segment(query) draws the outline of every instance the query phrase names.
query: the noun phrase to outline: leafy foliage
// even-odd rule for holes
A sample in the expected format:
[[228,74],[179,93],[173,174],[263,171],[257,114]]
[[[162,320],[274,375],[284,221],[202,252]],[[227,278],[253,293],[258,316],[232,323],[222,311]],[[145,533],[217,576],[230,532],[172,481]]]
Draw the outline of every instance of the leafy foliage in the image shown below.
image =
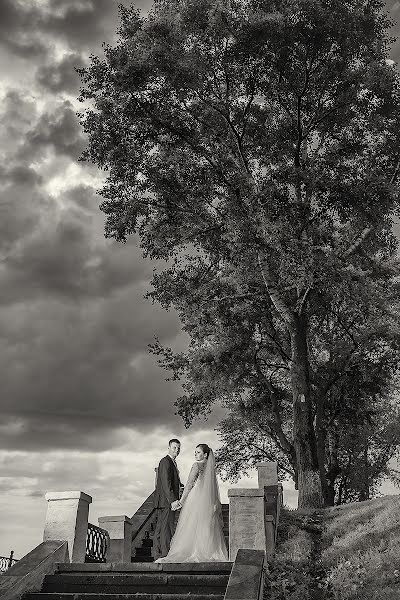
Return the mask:
[[[106,215],[106,235],[123,242],[136,231],[145,257],[167,260],[167,267],[154,275],[149,297],[167,309],[174,306],[191,341],[187,352],[177,354],[155,343],[151,348],[175,379],[181,380],[185,394],[177,400],[177,409],[187,426],[209,412],[215,402],[222,402],[232,414],[222,428],[232,444],[235,420],[243,414],[251,430],[255,412],[262,416],[263,446],[270,456],[279,456],[281,468],[298,480],[301,496],[317,473],[326,502],[344,465],[331,451],[339,434],[341,452],[346,452],[346,427],[355,422],[366,428],[376,401],[388,395],[399,357],[397,242],[391,230],[392,217],[398,209],[399,135],[399,82],[396,69],[388,63],[387,19],[378,0],[157,0],[145,19],[133,8],[121,8],[120,40],[116,47],[105,47],[105,60],[93,56],[91,66],[80,71],[83,83],[81,99],[91,101],[93,106],[82,114],[82,123],[90,141],[84,157],[109,172],[101,207]],[[301,502],[319,503],[320,489],[304,497]],[[237,477],[234,466],[227,476]]]

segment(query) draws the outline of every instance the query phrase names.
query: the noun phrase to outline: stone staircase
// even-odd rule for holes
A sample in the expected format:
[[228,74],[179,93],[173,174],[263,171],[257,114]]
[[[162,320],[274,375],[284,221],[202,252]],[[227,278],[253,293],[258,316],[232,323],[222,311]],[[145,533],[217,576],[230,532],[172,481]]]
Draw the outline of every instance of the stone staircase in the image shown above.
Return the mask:
[[[46,575],[40,592],[25,594],[21,600],[195,600],[223,600],[232,568],[232,563],[205,563],[155,564],[152,552],[154,527],[147,531],[130,564],[104,563],[58,564],[54,575]],[[224,524],[223,528],[226,544],[229,549],[229,504],[223,504],[222,509]]]
[[[157,515],[153,502],[154,492],[146,499],[130,519],[125,515],[112,515],[99,517],[99,528],[88,522],[89,505],[93,499],[82,491],[49,492],[45,495],[48,505],[44,530],[44,541],[25,555],[0,578],[0,599],[5,600],[245,600],[260,600],[263,596],[264,577],[267,561],[274,555],[279,514],[282,503],[282,486],[278,483],[270,483],[270,464],[259,463],[259,488],[231,488],[228,493],[230,505],[222,505],[224,533],[227,547],[231,546],[230,563],[154,563],[152,552],[154,531]],[[274,477],[277,481],[277,464],[272,462]],[[93,556],[97,560],[110,562],[85,562]],[[72,553],[75,563],[66,563]]]
[[[154,528],[151,528],[150,531],[147,531],[142,540],[141,544],[135,548],[135,554],[131,559],[133,563],[149,563],[154,561],[152,550],[153,544]],[[222,510],[224,525],[223,530],[227,549],[229,549],[229,504],[222,504]]]
[[145,563],[123,564],[108,563],[104,564],[58,564],[55,575],[46,575],[40,592],[23,594],[23,600],[223,600],[232,568],[232,563],[195,563],[165,564]]

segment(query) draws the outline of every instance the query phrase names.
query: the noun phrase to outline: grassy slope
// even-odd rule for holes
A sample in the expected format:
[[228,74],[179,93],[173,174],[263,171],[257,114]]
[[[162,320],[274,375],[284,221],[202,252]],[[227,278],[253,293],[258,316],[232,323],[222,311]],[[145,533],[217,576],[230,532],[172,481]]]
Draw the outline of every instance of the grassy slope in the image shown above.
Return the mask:
[[283,511],[279,529],[276,557],[270,566],[270,574],[266,588],[265,598],[275,600],[400,600],[400,496],[389,496],[370,501],[351,504],[315,512]]
[[392,600],[400,598],[400,496],[388,496],[369,501],[336,507],[325,511],[325,529],[323,535],[323,543],[322,560],[330,572],[331,585],[336,597],[345,599]]

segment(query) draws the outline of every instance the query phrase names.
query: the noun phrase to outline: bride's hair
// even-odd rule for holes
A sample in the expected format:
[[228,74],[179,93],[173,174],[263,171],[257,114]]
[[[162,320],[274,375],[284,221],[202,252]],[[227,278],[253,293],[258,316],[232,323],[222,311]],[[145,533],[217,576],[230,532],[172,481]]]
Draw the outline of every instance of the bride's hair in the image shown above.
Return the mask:
[[203,452],[206,455],[207,459],[211,450],[211,448],[206,444],[201,443],[196,446],[197,448],[201,448]]

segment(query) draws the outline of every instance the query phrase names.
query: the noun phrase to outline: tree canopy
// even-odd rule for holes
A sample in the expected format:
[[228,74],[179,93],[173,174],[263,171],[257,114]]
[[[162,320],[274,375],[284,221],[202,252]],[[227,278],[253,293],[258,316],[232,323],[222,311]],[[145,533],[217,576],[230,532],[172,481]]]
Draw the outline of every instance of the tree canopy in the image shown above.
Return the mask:
[[176,403],[186,425],[207,413],[215,402],[222,402],[234,415],[261,406],[267,447],[284,457],[282,465],[292,472],[299,490],[299,506],[320,506],[331,501],[336,469],[329,457],[335,434],[356,421],[366,426],[374,406],[390,389],[399,358],[397,241],[392,231],[392,218],[398,212],[399,132],[399,76],[389,60],[388,21],[379,0],[158,0],[144,18],[135,8],[122,8],[119,44],[105,47],[105,58],[93,57],[90,67],[80,70],[83,86],[81,97],[93,105],[82,113],[82,123],[90,141],[84,157],[108,172],[101,208],[106,215],[105,235],[124,242],[131,233],[138,233],[145,258],[168,260],[167,268],[155,274],[149,296],[166,308],[174,306],[191,341],[187,352],[177,354],[156,344],[151,349],[161,356],[161,363],[182,381],[185,393]]

